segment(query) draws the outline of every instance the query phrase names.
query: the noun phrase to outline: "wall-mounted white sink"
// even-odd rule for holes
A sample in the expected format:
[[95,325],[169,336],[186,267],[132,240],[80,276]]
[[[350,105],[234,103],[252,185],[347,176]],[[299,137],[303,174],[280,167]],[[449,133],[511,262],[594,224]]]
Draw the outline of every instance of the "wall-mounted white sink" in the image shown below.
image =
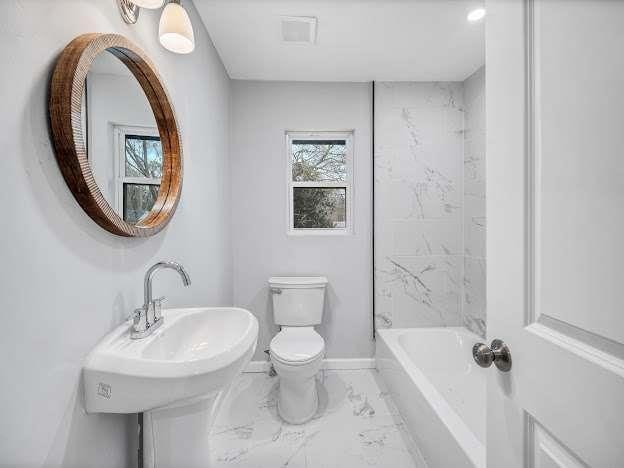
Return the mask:
[[105,337],[88,356],[84,368],[86,412],[131,413],[140,412],[169,405],[205,394],[228,385],[247,363],[254,351],[258,333],[258,324],[256,318],[246,310],[238,308],[191,308],[187,309],[171,309],[163,311],[164,323],[154,334],[142,339],[130,339],[130,327],[128,323],[122,324]]
[[219,397],[248,363],[255,350],[258,333],[258,321],[249,311],[238,308],[190,308],[163,310],[164,322],[153,334],[141,339],[130,339],[130,321],[122,324],[105,337],[87,357],[83,372],[86,412],[129,413],[146,412],[146,423],[154,426],[149,428],[152,439],[146,441],[146,466],[154,465],[154,448],[159,446],[159,434],[170,433],[179,417],[194,414],[184,426],[184,430],[176,430],[182,441],[175,447],[169,434],[166,449],[157,450],[159,466],[191,466],[206,457],[206,447],[188,446],[188,444],[206,444],[202,437]]

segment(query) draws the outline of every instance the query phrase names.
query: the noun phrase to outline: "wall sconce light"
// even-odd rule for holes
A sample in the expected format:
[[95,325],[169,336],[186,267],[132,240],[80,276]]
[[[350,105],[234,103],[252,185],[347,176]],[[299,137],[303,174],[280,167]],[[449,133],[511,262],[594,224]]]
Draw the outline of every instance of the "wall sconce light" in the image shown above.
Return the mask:
[[160,19],[159,26],[159,39],[161,44],[167,49],[173,52],[181,54],[187,54],[193,51],[195,45],[193,28],[188,14],[184,8],[180,5],[179,0],[173,0],[165,6]]
[[[162,12],[159,24],[159,40],[162,46],[168,50],[180,54],[187,54],[193,51],[195,46],[194,35],[192,24],[187,12],[180,4],[180,0],[170,0],[165,7]],[[135,24],[138,19],[140,7],[151,9],[157,9],[163,6],[166,0],[117,0],[121,15],[125,22],[129,24]]]

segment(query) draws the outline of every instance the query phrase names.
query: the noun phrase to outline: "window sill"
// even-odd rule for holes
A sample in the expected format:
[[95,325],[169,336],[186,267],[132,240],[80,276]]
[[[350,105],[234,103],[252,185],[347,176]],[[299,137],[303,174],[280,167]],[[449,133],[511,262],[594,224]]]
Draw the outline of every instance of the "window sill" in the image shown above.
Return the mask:
[[353,230],[346,228],[348,229],[289,229],[286,234],[293,237],[312,236],[348,236],[353,235]]

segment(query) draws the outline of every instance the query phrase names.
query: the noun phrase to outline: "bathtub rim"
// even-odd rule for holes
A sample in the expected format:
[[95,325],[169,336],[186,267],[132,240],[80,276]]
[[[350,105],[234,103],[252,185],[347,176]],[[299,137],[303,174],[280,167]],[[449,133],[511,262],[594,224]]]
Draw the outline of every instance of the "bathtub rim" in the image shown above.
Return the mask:
[[474,433],[457,413],[435,386],[411,359],[399,341],[399,336],[411,331],[425,332],[430,331],[460,332],[470,335],[477,341],[481,340],[476,334],[463,327],[426,327],[421,328],[407,328],[377,329],[377,339],[381,339],[388,349],[434,411],[442,423],[457,442],[460,448],[476,468],[486,468],[486,448],[485,443],[481,443]]

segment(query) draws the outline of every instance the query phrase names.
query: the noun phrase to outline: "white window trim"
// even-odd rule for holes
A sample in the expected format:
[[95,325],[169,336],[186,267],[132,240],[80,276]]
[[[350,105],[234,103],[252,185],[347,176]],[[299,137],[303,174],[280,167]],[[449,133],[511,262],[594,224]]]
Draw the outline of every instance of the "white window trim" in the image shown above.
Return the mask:
[[[353,130],[347,131],[286,131],[285,152],[286,156],[287,196],[287,235],[292,236],[337,236],[352,235],[354,223],[353,196],[354,152],[353,148],[354,134]],[[345,182],[293,182],[292,177],[292,161],[291,146],[292,140],[318,140],[321,139],[346,140],[346,170],[347,174]],[[301,228],[294,228],[294,210],[293,203],[294,187],[346,188],[346,224],[344,228],[325,228],[321,229]]]
[[115,179],[115,198],[114,203],[117,214],[123,219],[123,188],[125,183],[132,184],[158,185],[162,182],[160,178],[129,177],[125,176],[125,141],[126,135],[134,135],[160,137],[157,127],[148,127],[121,125],[113,125],[114,147],[114,155],[115,159],[114,163]]

